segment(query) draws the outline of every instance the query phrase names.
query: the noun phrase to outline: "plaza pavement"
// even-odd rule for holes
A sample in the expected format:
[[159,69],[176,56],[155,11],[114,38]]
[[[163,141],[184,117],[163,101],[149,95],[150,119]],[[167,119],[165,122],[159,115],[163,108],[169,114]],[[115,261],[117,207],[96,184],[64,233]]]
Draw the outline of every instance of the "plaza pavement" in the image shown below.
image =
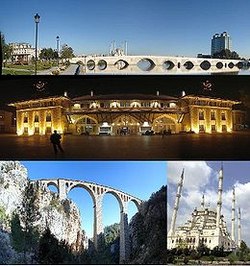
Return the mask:
[[5,135],[0,135],[0,159],[13,160],[11,159],[24,160],[36,159],[49,160],[59,159],[62,160],[80,159],[87,160],[112,160],[122,159],[129,160],[169,160],[167,159],[176,160],[182,159],[191,160],[209,160],[250,159],[250,132],[239,132],[241,133],[223,134],[204,134],[200,135],[196,134],[160,136],[159,135],[151,136],[84,136],[64,135],[61,142],[66,153],[55,156],[53,152],[53,148],[49,140],[49,136],[27,136]]

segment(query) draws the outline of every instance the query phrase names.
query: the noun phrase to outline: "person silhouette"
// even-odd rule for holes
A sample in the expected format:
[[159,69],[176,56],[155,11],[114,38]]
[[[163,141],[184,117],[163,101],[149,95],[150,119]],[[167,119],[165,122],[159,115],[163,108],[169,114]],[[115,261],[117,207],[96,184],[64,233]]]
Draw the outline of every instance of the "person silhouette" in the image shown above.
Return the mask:
[[53,145],[55,155],[57,155],[58,151],[57,147],[58,149],[59,147],[59,150],[63,153],[64,151],[61,145],[61,135],[57,133],[57,130],[54,130],[54,132],[52,135],[51,133],[50,140]]

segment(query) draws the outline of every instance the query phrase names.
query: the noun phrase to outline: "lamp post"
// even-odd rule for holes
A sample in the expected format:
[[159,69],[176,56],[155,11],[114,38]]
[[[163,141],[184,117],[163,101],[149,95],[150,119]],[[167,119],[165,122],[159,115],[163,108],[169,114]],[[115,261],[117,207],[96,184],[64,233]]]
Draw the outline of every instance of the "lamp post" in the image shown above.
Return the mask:
[[58,68],[59,66],[59,39],[60,39],[58,35],[56,38],[57,43],[57,47],[58,59]]
[[35,41],[35,75],[37,75],[37,49],[38,33],[38,25],[40,21],[40,17],[38,13],[34,16],[36,26]]

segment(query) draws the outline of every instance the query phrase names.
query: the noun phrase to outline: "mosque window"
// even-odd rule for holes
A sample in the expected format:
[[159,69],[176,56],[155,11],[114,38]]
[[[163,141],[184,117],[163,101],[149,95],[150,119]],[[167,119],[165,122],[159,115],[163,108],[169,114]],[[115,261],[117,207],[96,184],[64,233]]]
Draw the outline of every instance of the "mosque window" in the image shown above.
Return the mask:
[[174,240],[172,240],[172,243],[174,243]]

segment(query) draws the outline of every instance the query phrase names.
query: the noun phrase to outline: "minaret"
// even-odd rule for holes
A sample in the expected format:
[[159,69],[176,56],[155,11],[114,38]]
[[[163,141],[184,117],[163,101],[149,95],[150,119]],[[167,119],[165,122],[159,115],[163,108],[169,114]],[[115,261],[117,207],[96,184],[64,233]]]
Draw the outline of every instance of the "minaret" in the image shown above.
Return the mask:
[[206,207],[205,206],[204,194],[202,195],[201,208],[202,208]]
[[217,210],[216,224],[216,228],[219,228],[221,215],[222,198],[222,194],[223,180],[223,165],[221,165],[221,168],[219,172],[219,178],[218,193]]
[[183,185],[184,173],[184,168],[181,175],[180,183],[179,181],[177,191],[175,202],[172,218],[171,223],[170,230],[169,232],[170,236],[174,234],[176,221],[178,211],[179,207],[179,203],[181,195]]
[[235,241],[235,189],[233,186],[232,199],[232,220],[231,235],[232,241],[236,242]]
[[241,212],[239,207],[238,214],[238,248],[240,248],[241,240]]

